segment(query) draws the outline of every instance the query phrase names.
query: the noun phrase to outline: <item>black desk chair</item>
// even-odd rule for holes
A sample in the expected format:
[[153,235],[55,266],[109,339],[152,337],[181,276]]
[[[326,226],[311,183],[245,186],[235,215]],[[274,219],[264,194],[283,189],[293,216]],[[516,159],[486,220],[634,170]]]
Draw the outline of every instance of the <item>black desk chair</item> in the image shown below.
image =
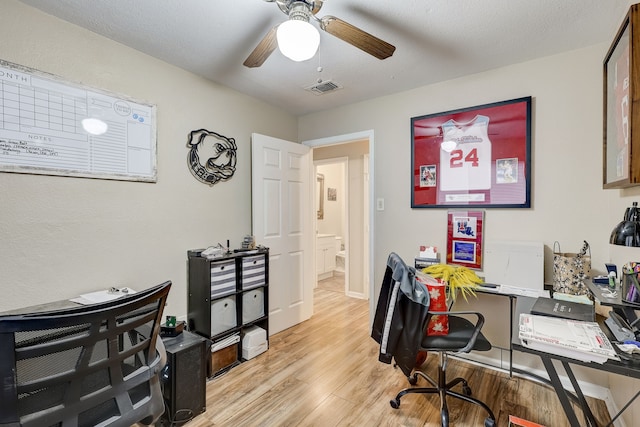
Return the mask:
[[164,403],[160,385],[160,373],[167,359],[159,335],[164,307],[172,282],[166,282],[152,288],[106,303],[40,313],[0,316],[0,426],[74,426],[130,426],[136,423],[151,425],[164,413]]
[[[409,393],[439,394],[441,406],[441,425],[445,427],[449,425],[448,396],[481,406],[489,414],[484,423],[485,427],[494,427],[496,417],[486,404],[470,396],[472,391],[464,378],[456,378],[448,382],[446,378],[447,357],[449,353],[467,353],[473,350],[480,351],[487,351],[491,349],[491,344],[480,332],[485,319],[480,313],[468,311],[449,312],[432,312],[428,310],[430,297],[425,286],[415,280],[415,268],[407,266],[397,254],[391,253],[388,259],[373,325],[372,337],[381,345],[380,349],[379,360],[385,363],[391,363],[392,358],[407,377],[411,385],[416,385],[419,377],[426,379],[432,387],[414,387],[400,391],[390,403],[394,409],[400,408],[400,398]],[[439,356],[437,381],[420,371],[414,369],[419,351],[437,352]],[[425,334],[430,316],[447,314],[449,321],[449,334],[440,336],[430,336]],[[458,315],[471,315],[476,317],[475,324]],[[455,392],[451,388],[462,383],[462,393]]]

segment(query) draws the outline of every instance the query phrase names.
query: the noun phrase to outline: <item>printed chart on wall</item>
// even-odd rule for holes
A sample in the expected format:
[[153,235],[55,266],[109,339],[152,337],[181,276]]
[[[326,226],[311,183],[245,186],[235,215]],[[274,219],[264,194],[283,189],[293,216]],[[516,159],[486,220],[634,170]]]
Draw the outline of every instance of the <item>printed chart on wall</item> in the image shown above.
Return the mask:
[[105,179],[156,182],[156,107],[114,94],[66,82],[56,76],[0,60],[0,171],[7,172],[84,177]]

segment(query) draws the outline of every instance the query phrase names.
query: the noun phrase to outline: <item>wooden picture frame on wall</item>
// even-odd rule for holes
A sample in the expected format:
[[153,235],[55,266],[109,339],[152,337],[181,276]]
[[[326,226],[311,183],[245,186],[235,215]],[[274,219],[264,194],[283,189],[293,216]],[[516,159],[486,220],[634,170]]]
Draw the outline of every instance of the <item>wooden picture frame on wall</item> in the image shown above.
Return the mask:
[[615,37],[605,57],[603,65],[604,70],[603,79],[604,92],[603,137],[603,188],[621,188],[640,185],[640,111],[635,111],[634,107],[640,100],[640,62],[637,57],[640,52],[636,52],[640,47],[640,5],[636,4],[631,6]]

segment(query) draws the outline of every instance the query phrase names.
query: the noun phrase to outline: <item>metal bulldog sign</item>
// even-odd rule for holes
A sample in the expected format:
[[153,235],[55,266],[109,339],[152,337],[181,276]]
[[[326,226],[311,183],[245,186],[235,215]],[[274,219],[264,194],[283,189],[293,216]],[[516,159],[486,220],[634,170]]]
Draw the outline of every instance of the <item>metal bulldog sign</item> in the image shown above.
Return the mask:
[[220,181],[228,181],[234,174],[236,169],[237,151],[235,140],[205,129],[198,129],[190,132],[187,146],[190,150],[188,156],[188,164],[191,172],[195,178],[201,182],[212,186]]

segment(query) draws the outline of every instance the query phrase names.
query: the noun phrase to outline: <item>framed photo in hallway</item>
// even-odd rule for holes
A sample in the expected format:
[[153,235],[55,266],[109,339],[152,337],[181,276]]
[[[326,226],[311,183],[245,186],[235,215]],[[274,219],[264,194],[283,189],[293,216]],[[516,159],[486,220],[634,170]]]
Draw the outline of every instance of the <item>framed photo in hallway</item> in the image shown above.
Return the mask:
[[411,161],[412,165],[411,184],[411,208],[467,208],[478,207],[529,208],[531,204],[531,97],[521,98],[411,118]]

